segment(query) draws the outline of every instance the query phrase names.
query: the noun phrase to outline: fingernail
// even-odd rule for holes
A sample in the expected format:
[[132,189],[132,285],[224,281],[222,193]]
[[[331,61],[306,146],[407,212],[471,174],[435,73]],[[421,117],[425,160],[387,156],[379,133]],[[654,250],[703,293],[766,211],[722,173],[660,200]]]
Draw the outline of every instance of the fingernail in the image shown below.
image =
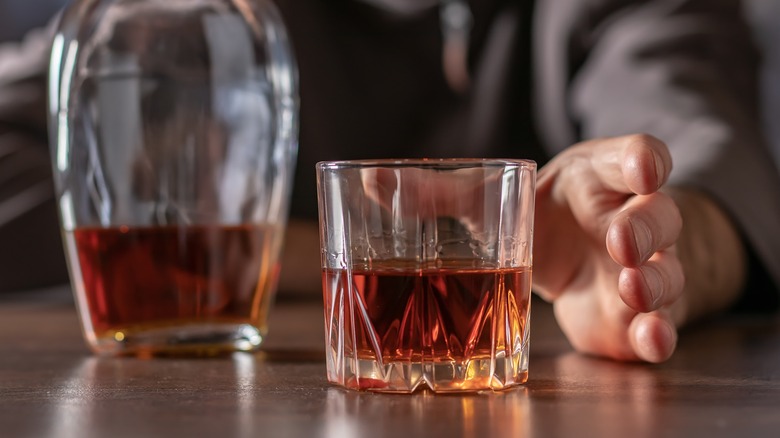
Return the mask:
[[655,152],[653,152],[654,165],[657,178],[657,188],[659,188],[664,184],[665,171],[663,161],[659,155]]
[[639,263],[646,261],[652,254],[652,236],[649,228],[642,220],[635,218],[628,218],[635,239],[636,253]]
[[659,274],[656,270],[652,269],[643,269],[644,278],[649,292],[653,310],[659,307],[661,296],[662,296],[663,282]]

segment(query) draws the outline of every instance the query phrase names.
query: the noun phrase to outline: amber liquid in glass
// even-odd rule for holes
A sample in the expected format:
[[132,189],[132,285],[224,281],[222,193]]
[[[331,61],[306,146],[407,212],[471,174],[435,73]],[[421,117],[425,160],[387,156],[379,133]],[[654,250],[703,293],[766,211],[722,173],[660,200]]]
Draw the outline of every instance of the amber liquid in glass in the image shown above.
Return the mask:
[[[340,323],[344,340],[329,337],[329,348],[342,341],[344,355],[357,361],[375,362],[378,369],[386,370],[393,364],[406,367],[399,375],[414,374],[414,366],[420,363],[422,376],[434,390],[459,390],[501,386],[492,382],[495,373],[483,368],[493,358],[514,359],[527,338],[531,275],[531,268],[481,269],[455,268],[424,269],[417,271],[385,267],[366,270],[324,269],[323,276],[326,323],[326,333],[334,333]],[[394,383],[387,372],[381,380],[375,377],[376,372],[361,372],[358,364],[356,374],[340,384],[357,389],[394,390],[395,386],[416,383],[411,381]],[[519,377],[521,384],[526,380],[526,373]],[[409,388],[400,387],[398,392],[406,392]]]
[[69,250],[74,248],[79,270],[74,282],[81,311],[88,313],[88,321],[83,321],[88,340],[94,350],[114,349],[116,353],[123,353],[144,355],[180,351],[199,352],[218,352],[222,349],[254,349],[252,345],[225,345],[225,340],[212,336],[210,332],[224,327],[257,336],[265,335],[267,315],[279,270],[276,253],[279,230],[269,226],[251,225],[221,226],[114,227],[110,228],[78,228],[67,236]]

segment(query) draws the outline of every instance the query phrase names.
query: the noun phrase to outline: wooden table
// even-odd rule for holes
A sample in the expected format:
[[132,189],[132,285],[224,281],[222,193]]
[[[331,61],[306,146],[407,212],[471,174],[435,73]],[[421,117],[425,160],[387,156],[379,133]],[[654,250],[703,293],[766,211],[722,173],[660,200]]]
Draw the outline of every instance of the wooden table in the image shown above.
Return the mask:
[[509,392],[445,396],[422,393],[409,396],[350,392],[330,385],[325,381],[321,306],[315,302],[279,302],[275,308],[264,354],[242,354],[216,359],[121,359],[92,357],[82,342],[74,307],[66,289],[0,300],[0,437],[139,437],[152,436],[325,437],[541,437],[780,437],[780,320],[776,317],[730,317],[683,333],[676,356],[663,365],[624,364],[587,357],[572,352],[554,322],[549,305],[534,302],[529,384]]

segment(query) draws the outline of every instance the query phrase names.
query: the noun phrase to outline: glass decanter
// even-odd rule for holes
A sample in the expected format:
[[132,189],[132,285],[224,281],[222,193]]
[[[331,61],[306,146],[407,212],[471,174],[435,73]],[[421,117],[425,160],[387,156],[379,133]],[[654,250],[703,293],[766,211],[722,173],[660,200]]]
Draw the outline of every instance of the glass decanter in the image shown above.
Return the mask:
[[73,2],[63,14],[53,45],[50,64],[49,105],[51,147],[60,217],[73,289],[87,343],[98,354],[118,355],[213,354],[258,348],[267,331],[267,317],[277,285],[280,249],[284,234],[297,149],[297,70],[283,23],[274,5],[265,0],[82,0]]

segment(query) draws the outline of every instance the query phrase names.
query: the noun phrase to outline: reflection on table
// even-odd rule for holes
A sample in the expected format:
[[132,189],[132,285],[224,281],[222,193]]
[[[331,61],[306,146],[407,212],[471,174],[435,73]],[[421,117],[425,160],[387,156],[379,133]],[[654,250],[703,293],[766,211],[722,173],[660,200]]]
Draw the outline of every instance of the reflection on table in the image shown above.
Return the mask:
[[478,437],[498,434],[521,437],[730,436],[774,436],[780,425],[780,319],[773,317],[731,317],[684,332],[676,356],[663,365],[625,364],[574,354],[555,324],[549,305],[534,302],[529,384],[511,391],[439,396],[426,391],[409,396],[348,391],[328,384],[325,380],[321,304],[312,301],[279,302],[273,312],[270,335],[261,355],[239,354],[213,359],[170,359],[100,358],[90,355],[83,342],[72,303],[64,299],[0,301],[0,422],[7,437],[206,436],[362,437],[366,436],[425,437],[448,436]]

